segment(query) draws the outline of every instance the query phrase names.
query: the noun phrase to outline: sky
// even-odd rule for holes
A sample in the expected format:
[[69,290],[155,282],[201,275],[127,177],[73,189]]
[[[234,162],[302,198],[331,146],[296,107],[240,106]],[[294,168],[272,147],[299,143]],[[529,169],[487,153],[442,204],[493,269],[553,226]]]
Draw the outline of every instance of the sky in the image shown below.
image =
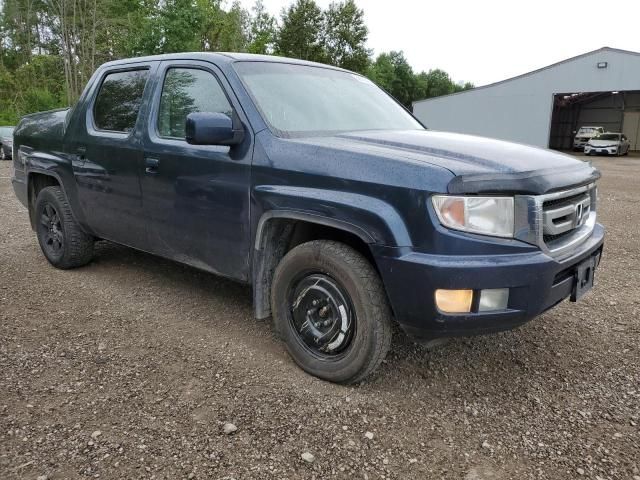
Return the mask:
[[[591,0],[533,0],[451,0],[447,1],[417,0],[355,0],[364,11],[366,23],[369,29],[368,47],[376,53],[401,49],[415,71],[440,68],[448,72],[455,82],[469,81],[478,86],[513,77],[604,46],[640,52],[640,36],[637,29],[637,22],[640,17],[640,0],[619,0],[610,3]],[[279,17],[282,8],[288,6],[293,0],[262,0],[269,11]],[[245,8],[250,8],[255,0],[240,0]],[[332,0],[315,0],[325,9]]]

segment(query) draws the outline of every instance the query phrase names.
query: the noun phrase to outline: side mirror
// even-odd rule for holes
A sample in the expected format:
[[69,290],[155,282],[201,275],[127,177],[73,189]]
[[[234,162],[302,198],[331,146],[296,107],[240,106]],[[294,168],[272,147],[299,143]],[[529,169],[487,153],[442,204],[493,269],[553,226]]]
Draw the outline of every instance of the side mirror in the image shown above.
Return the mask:
[[573,131],[574,136],[577,132],[576,130],[573,130]]
[[244,138],[244,130],[240,120],[233,111],[233,119],[224,114],[216,112],[195,112],[187,115],[185,129],[186,135],[186,140],[189,144],[200,145],[220,145],[231,146],[241,143]]

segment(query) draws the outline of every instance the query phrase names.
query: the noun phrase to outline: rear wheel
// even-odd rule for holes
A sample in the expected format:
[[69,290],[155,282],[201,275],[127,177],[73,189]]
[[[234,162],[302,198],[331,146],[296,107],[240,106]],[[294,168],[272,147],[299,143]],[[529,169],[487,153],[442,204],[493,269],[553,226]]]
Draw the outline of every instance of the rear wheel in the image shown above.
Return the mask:
[[392,336],[390,308],[379,276],[367,259],[347,245],[332,241],[313,241],[295,247],[282,259],[275,272],[272,287],[272,304],[276,329],[285,342],[289,353],[300,367],[314,376],[337,383],[354,383],[363,379],[375,370],[387,354]]
[[7,156],[5,152],[4,147],[0,146],[0,160],[7,160]]
[[82,231],[72,215],[68,202],[61,188],[56,186],[42,188],[37,197],[34,212],[37,238],[44,255],[53,266],[63,269],[78,267],[87,264],[93,256],[94,238]]

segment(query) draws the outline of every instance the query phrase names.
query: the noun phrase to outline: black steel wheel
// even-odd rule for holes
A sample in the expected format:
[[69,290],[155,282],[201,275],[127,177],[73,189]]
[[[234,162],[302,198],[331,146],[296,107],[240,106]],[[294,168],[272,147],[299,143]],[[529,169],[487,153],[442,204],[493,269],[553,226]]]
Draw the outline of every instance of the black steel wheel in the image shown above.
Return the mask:
[[42,241],[42,247],[48,257],[59,258],[64,254],[64,234],[62,228],[62,222],[59,214],[55,207],[52,203],[45,201],[42,205],[42,210],[37,221],[38,234]]
[[346,384],[360,382],[377,368],[388,352],[392,336],[390,307],[380,277],[366,258],[351,247],[335,241],[316,240],[299,245],[286,254],[276,269],[272,283],[271,302],[275,327],[295,362],[305,371],[322,379]]
[[38,240],[44,255],[53,266],[63,269],[76,267],[84,265],[90,261],[93,255],[94,238],[83,231],[73,217],[70,207],[62,189],[56,186],[50,186],[42,189],[38,194],[33,211],[31,213]]
[[356,317],[348,293],[331,277],[322,273],[311,273],[303,276],[297,281],[291,284],[289,297],[291,326],[301,343],[311,354],[322,358],[326,357],[333,358],[344,354],[351,344],[356,328]]

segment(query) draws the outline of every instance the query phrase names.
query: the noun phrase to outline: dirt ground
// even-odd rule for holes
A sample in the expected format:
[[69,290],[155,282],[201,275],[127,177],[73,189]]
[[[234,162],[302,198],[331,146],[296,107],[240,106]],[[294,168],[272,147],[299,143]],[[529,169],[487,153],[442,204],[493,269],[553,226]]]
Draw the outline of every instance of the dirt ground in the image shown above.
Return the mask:
[[[0,479],[150,478],[183,479],[299,479],[306,478],[393,479],[640,479],[640,158],[595,159],[604,174],[599,189],[599,219],[609,230],[595,290],[577,304],[565,303],[514,332],[454,341],[429,353],[399,335],[379,373],[357,387],[341,387],[309,377],[295,366],[267,323],[253,320],[250,289],[196,270],[112,244],[100,243],[94,263],[73,271],[57,271],[43,259],[25,211],[12,194],[8,161],[0,164]],[[227,436],[222,427],[230,421],[238,428]],[[310,464],[300,457],[307,452],[316,457]]]

